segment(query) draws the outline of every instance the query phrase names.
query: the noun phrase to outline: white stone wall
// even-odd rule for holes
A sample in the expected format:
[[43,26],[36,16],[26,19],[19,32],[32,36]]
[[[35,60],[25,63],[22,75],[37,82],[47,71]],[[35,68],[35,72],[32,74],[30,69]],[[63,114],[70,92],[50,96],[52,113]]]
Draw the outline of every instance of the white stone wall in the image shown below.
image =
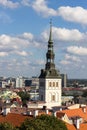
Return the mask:
[[[41,97],[42,94],[44,98],[43,98],[46,103],[45,105],[49,108],[51,108],[53,106],[60,106],[61,104],[61,79],[40,79],[42,80],[40,81],[45,83],[44,86],[41,87],[40,85],[40,93],[39,93]],[[52,98],[53,97],[56,99],[52,100]],[[58,86],[55,85],[58,84]],[[51,87],[50,85],[51,82]]]

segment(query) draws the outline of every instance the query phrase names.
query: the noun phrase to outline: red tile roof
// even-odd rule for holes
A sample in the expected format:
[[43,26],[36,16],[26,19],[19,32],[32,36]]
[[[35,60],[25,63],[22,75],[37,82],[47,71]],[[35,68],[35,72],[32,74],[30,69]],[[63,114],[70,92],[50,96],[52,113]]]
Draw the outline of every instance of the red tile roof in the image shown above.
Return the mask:
[[80,124],[80,129],[78,130],[87,130],[87,123],[82,123],[84,124]]
[[[67,113],[65,114],[69,117],[77,116],[81,117],[85,120],[87,121],[87,109],[86,107],[86,112],[83,111],[83,108],[79,108],[75,109],[67,110],[60,111],[63,113]],[[60,112],[59,111],[59,113],[60,113]]]
[[76,130],[76,127],[73,125],[66,123],[65,123],[67,127],[68,130]]
[[[69,117],[79,116],[79,117],[83,118],[83,121],[86,121],[86,123],[84,123],[80,124],[80,129],[78,130],[87,130],[87,107],[86,108],[84,106],[84,108],[80,108],[68,110],[64,110],[60,112],[59,110],[57,113],[57,117],[61,118],[63,115],[64,114],[65,114]],[[69,125],[71,124],[66,123],[66,125],[68,129],[69,130],[76,130],[75,126],[73,125]],[[84,111],[83,109],[85,108],[85,112]]]
[[[69,124],[65,122],[66,125],[68,130],[77,130],[75,126],[71,124]],[[87,130],[87,123],[84,123],[80,124],[80,126],[79,130]]]
[[5,116],[1,115],[0,116],[0,122],[8,122],[15,126],[20,126],[22,122],[24,122],[25,119],[30,118],[29,116],[26,116],[19,114],[10,113]]

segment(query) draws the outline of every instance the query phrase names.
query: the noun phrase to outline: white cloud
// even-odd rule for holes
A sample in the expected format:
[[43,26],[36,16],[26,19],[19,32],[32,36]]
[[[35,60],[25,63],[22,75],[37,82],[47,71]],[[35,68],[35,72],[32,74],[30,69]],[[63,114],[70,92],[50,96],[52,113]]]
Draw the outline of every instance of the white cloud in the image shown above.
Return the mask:
[[17,2],[13,2],[10,0],[0,0],[0,5],[5,7],[13,9],[13,8],[17,8],[19,5],[19,3]]
[[56,33],[55,38],[63,41],[79,41],[83,39],[83,34],[76,29],[68,30],[70,29],[62,28],[54,28],[53,32],[55,35]]
[[22,34],[24,35],[20,35],[26,39],[33,40],[34,36],[30,33],[25,32],[25,33]]
[[29,0],[22,0],[22,1],[21,3],[26,6],[32,7],[37,13],[42,14],[40,15],[45,17],[54,16],[59,16],[63,18],[63,19],[67,21],[74,22],[81,24],[87,25],[87,16],[86,18],[87,14],[87,9],[84,8],[80,6],[73,7],[69,6],[62,6],[56,9],[52,9],[54,8],[48,6],[48,4],[46,0],[31,0],[33,1]]
[[67,65],[71,63],[71,62],[66,60],[62,60],[59,62],[63,65]]
[[28,55],[27,52],[23,51],[15,51],[16,53],[17,54],[21,56],[27,56]]
[[29,53],[31,52],[27,53],[26,49],[29,48],[30,43],[32,45],[31,39],[33,38],[33,35],[29,33],[30,34],[26,33],[23,33],[25,34],[21,34],[19,38],[19,36],[12,36],[4,34],[0,35],[0,51],[4,53],[0,53],[2,54],[0,55],[7,56],[7,54],[8,52],[8,56],[10,54],[17,54],[21,56],[28,56],[26,55],[31,54]]
[[[32,38],[32,34],[25,33],[23,34],[21,34],[19,38],[19,36],[12,36],[4,34],[0,35],[0,45],[8,45],[9,47],[12,46],[13,47],[14,45],[17,49],[17,46],[21,46],[21,45],[25,46],[29,45]],[[26,35],[24,39],[24,35],[25,34],[27,34],[27,37]]]
[[42,47],[43,49],[43,46],[39,40],[38,42],[38,39],[34,37],[35,36],[30,33],[24,32],[26,33],[24,33],[20,35],[13,36],[4,34],[0,35],[0,48],[1,56],[7,57],[5,56],[11,56],[16,57],[17,55],[21,57],[23,57],[32,56],[33,54],[36,50],[37,47],[38,49]]
[[85,9],[79,6],[74,7],[66,6],[62,6],[56,9],[54,9],[50,7],[48,7],[48,4],[46,0],[31,0],[33,1],[27,0],[22,0],[22,4],[26,6],[32,7],[37,13],[42,14],[40,15],[45,17],[54,16],[59,16],[63,18],[63,19],[67,21],[74,22],[81,24],[87,25],[87,16],[86,18],[87,14],[87,9]]
[[22,0],[21,3],[26,6],[31,6],[31,0]]
[[31,0],[33,1],[29,0],[22,0],[22,2],[21,3],[26,6],[32,7],[35,11],[45,17],[54,16],[58,15],[57,14],[57,11],[53,9],[48,7],[47,5],[47,1],[45,0]]
[[47,4],[45,0],[35,0],[32,4],[33,9],[37,12],[41,14],[44,14],[42,15],[47,17],[50,16],[56,16],[57,14],[57,13],[54,9],[50,8],[47,7]]
[[[0,5],[4,7],[11,8],[11,9],[19,7],[19,5],[28,6],[33,8],[37,13],[42,14],[40,15],[45,17],[54,16],[59,16],[63,18],[63,19],[67,21],[74,22],[81,24],[87,25],[87,16],[86,18],[87,14],[87,9],[85,9],[79,6],[75,7],[66,6],[62,6],[56,9],[56,10],[50,7],[48,7],[47,2],[46,0],[31,0],[33,1],[29,0],[23,0],[20,2],[13,2],[10,0],[0,0]],[[6,18],[9,22],[11,20],[9,16],[6,15],[0,15],[0,19],[3,18],[4,23],[6,20],[5,20]],[[3,17],[1,16],[5,16]]]
[[86,18],[87,14],[87,10],[79,6],[75,7],[66,6],[66,7],[63,6],[58,9],[58,13],[64,20],[78,23],[83,24],[87,24],[87,16]]
[[87,48],[86,47],[78,46],[70,46],[68,47],[67,48],[67,52],[72,54],[76,54],[82,56],[86,56],[87,54]]
[[67,60],[68,60],[76,62],[81,62],[80,58],[76,56],[67,54],[65,56],[66,61]]
[[11,42],[11,37],[7,35],[3,34],[0,36],[0,44],[7,45]]
[[62,65],[67,65],[75,63],[75,65],[76,65],[81,62],[81,59],[79,57],[72,55],[66,54],[63,61],[62,59],[60,62]]
[[[76,29],[72,29],[70,30],[65,28],[61,28],[53,27],[52,29],[53,35],[53,39],[63,41],[63,42],[66,41],[64,42],[69,41],[67,42],[71,41],[70,42],[74,41],[78,42],[84,39],[85,38],[85,34],[80,32],[80,31]],[[43,38],[47,40],[49,36],[48,37],[48,33],[49,35],[48,30],[46,30],[42,33],[42,37],[45,37]]]
[[6,52],[0,52],[0,57],[3,57],[8,55],[8,53]]

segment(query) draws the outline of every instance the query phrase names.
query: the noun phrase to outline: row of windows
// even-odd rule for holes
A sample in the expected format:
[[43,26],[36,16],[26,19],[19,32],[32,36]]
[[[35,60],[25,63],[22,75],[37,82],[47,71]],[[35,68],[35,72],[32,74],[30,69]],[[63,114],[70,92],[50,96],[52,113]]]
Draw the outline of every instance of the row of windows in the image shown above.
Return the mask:
[[[51,101],[55,101],[55,95],[52,95],[51,97]],[[43,101],[43,95],[41,95],[41,101]]]
[[49,87],[58,87],[58,82],[49,82]]

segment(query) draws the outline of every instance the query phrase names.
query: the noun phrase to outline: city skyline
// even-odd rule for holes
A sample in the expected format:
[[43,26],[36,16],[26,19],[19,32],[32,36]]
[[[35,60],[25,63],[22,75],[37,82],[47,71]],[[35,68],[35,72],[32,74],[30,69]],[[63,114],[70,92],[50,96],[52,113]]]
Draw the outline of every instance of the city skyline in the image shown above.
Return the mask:
[[75,1],[71,0],[72,1],[64,0],[30,0],[0,0],[0,76],[29,76],[27,77],[35,76],[39,76],[40,74],[40,70],[44,68],[45,68],[47,47],[49,36],[50,24],[49,24],[51,17],[52,19],[52,35],[54,44],[55,58],[55,62],[56,68],[60,69],[60,73],[64,73],[68,75],[69,78],[87,78],[87,59],[86,61],[87,53],[87,8],[86,6],[87,0],[84,1],[80,0]]

